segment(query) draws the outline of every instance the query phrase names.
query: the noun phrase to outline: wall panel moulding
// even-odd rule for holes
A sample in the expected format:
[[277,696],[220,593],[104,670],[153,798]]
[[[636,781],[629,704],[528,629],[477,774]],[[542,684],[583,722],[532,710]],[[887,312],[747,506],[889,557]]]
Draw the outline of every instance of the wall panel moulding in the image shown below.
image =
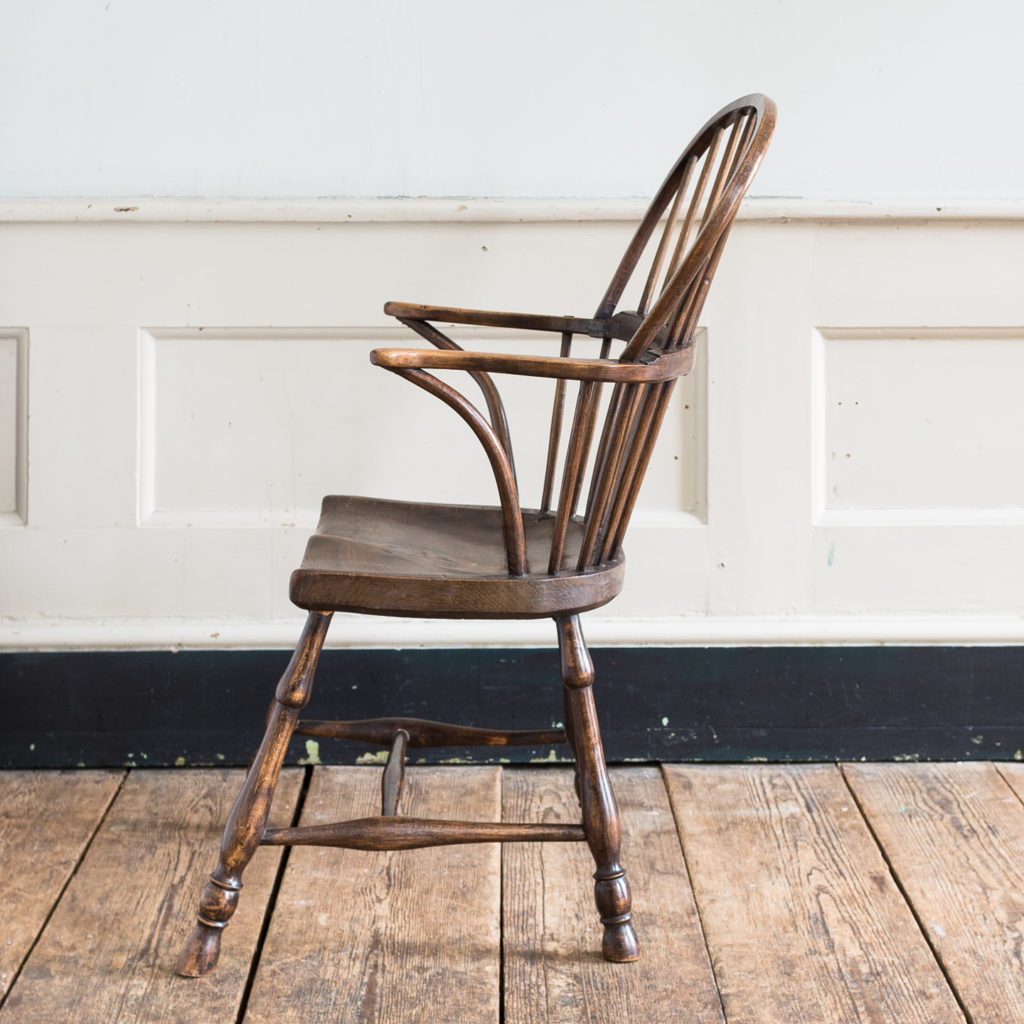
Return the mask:
[[26,328],[0,328],[0,526],[23,526],[27,520],[28,446],[28,357],[29,335]]
[[[0,342],[0,646],[12,652],[273,650],[293,644],[299,627],[287,588],[325,493],[491,504],[494,487],[485,456],[458,416],[367,361],[373,347],[419,343],[381,312],[387,299],[589,315],[597,305],[642,205],[632,201],[336,200],[310,202],[163,200],[2,204],[0,254],[7,275],[1,301]],[[1023,644],[1024,419],[1017,384],[1024,375],[1024,208],[1019,204],[810,204],[796,200],[754,200],[737,223],[702,317],[697,368],[675,394],[629,539],[625,588],[614,604],[587,617],[588,638],[607,648],[891,644]],[[552,644],[550,624],[398,623],[367,618],[338,621],[328,642],[340,651],[394,647],[531,649]],[[540,449],[550,400],[549,381],[508,381],[511,431],[520,452]],[[467,328],[454,334],[462,346],[548,352],[551,340],[510,331],[497,339]],[[537,504],[542,470],[521,456],[524,503]],[[373,444],[338,444],[373,433]]]

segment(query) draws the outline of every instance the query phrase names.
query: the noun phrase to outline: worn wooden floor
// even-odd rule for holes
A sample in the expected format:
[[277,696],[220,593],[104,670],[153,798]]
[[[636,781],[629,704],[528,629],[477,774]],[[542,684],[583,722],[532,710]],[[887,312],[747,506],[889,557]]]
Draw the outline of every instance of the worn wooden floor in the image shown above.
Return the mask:
[[[599,928],[591,902],[588,851],[573,844],[474,846],[384,854],[306,848],[261,850],[248,871],[239,912],[227,931],[220,967],[204,979],[178,979],[171,971],[241,775],[237,770],[11,772],[0,775],[0,1024],[271,1022],[597,1022],[772,1024],[865,1022],[1019,1024],[1024,1018],[1024,765],[969,764],[672,766],[615,769],[643,959],[634,965],[608,965],[598,958]],[[576,816],[569,774],[561,769],[476,767],[413,769],[403,810],[426,817],[572,820]],[[278,821],[311,823],[375,813],[379,768],[320,768],[286,773],[275,809]]]

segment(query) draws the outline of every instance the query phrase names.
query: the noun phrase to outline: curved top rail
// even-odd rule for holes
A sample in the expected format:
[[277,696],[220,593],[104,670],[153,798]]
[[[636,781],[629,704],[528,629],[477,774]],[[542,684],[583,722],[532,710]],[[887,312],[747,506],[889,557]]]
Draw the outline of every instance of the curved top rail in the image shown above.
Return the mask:
[[[669,233],[676,229],[678,219],[682,217],[680,235],[667,278],[654,304],[620,358],[624,361],[635,361],[672,319],[703,272],[714,267],[713,254],[720,240],[726,234],[767,150],[776,122],[776,104],[763,94],[750,94],[726,106],[706,122],[674,164],[647,211],[614,274],[595,315],[595,320],[611,318],[661,220],[668,214],[668,222],[655,263],[664,258]],[[693,193],[689,204],[681,201],[689,187]],[[700,210],[707,186],[711,185],[704,210]],[[695,171],[698,161],[705,160],[700,174]],[[719,162],[717,174],[711,174],[715,160]],[[690,231],[696,232],[691,245],[687,236]]]

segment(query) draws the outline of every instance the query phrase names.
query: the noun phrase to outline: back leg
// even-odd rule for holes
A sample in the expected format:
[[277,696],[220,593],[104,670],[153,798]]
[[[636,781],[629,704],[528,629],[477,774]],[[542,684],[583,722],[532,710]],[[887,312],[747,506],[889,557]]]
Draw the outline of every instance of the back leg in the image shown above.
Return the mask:
[[574,788],[578,800],[582,801],[579,764],[576,748],[576,735],[577,727],[574,720],[575,715],[574,704],[571,698],[571,692],[567,687],[563,687],[563,708],[564,726],[567,743],[573,756]]
[[223,837],[219,861],[200,897],[197,922],[182,951],[176,972],[183,976],[200,976],[213,969],[219,957],[222,932],[237,908],[242,873],[259,846],[269,814],[281,767],[301,710],[308,702],[316,667],[331,617],[330,613],[311,612],[297,647],[279,684],[267,718],[265,734],[230,814]]
[[631,921],[631,894],[625,871],[619,862],[621,835],[619,814],[607,771],[593,696],[593,666],[583,638],[578,615],[557,618],[562,667],[562,677],[570,713],[566,724],[572,733],[572,746],[577,762],[577,774],[587,842],[595,861],[595,899],[604,929],[602,952],[607,961],[628,962],[639,958],[637,939]]

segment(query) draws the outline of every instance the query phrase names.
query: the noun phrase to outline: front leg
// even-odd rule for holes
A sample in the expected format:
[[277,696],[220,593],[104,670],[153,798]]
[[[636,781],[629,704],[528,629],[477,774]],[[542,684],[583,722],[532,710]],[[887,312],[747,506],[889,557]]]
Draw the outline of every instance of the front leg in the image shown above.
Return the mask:
[[637,939],[631,921],[631,893],[624,869],[620,863],[621,830],[619,814],[606,767],[592,689],[594,675],[592,663],[583,638],[578,615],[557,618],[563,677],[574,737],[573,747],[578,767],[578,778],[586,838],[595,862],[595,900],[604,928],[602,952],[607,961],[628,962],[639,958]]
[[219,861],[200,897],[197,922],[179,957],[177,974],[189,977],[201,976],[213,969],[219,957],[222,932],[237,909],[243,871],[258,848],[265,829],[280,771],[301,710],[309,700],[314,673],[331,617],[330,613],[311,612],[290,663],[278,685],[268,718],[264,736],[231,812],[224,832]]

